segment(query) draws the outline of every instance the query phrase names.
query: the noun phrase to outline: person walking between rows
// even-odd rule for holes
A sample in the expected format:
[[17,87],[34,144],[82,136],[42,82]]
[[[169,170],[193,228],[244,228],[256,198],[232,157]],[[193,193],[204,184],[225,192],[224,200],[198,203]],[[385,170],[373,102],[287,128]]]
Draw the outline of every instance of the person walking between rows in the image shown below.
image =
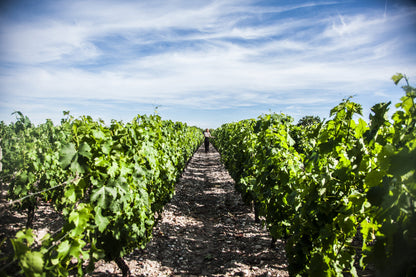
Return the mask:
[[210,133],[208,127],[204,133],[204,139],[205,137],[204,143],[205,149],[205,153],[208,153],[209,151],[209,138],[213,138]]

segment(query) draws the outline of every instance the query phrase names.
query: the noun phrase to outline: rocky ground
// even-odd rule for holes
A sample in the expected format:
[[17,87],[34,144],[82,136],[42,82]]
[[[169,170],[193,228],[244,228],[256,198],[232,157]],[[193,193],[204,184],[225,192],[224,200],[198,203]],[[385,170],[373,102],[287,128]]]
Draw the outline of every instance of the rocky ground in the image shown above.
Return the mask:
[[[287,267],[283,243],[278,241],[275,248],[270,249],[271,239],[266,230],[258,223],[254,222],[254,215],[249,207],[243,203],[240,196],[234,189],[234,182],[220,161],[220,155],[211,145],[210,152],[206,154],[202,146],[193,156],[176,187],[176,193],[171,202],[166,205],[161,220],[155,228],[153,238],[145,250],[138,250],[125,258],[133,276],[288,276]],[[93,276],[104,276],[120,274],[121,272],[115,263],[98,262]]]

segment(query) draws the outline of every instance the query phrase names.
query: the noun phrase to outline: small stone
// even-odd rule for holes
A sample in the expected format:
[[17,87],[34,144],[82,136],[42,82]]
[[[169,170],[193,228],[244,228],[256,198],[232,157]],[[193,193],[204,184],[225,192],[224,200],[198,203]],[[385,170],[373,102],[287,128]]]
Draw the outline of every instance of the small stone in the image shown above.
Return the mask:
[[246,269],[242,271],[243,273],[242,277],[243,276],[249,276],[250,272],[248,269]]

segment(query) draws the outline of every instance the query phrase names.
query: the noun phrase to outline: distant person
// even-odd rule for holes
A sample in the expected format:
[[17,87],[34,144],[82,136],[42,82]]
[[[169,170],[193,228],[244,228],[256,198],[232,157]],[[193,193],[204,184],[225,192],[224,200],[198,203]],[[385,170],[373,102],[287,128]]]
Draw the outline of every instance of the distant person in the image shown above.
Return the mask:
[[210,137],[213,138],[210,133],[208,127],[204,133],[205,140],[204,143],[205,149],[205,153],[208,153],[209,151],[209,139]]

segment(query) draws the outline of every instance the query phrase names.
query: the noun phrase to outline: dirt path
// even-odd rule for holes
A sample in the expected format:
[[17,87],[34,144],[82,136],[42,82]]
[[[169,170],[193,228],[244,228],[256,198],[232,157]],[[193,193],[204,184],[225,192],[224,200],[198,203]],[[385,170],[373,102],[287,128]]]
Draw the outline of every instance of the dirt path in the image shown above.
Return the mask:
[[[144,250],[138,250],[125,258],[133,276],[288,276],[283,244],[278,240],[276,249],[270,249],[271,238],[261,225],[254,222],[254,216],[249,207],[243,204],[240,195],[234,190],[234,182],[220,161],[220,154],[210,145],[211,152],[205,153],[202,146],[193,156],[176,187],[176,194],[170,202],[165,207],[161,220],[154,230],[154,237]],[[93,276],[107,276],[120,273],[115,263],[109,263],[99,262]]]

